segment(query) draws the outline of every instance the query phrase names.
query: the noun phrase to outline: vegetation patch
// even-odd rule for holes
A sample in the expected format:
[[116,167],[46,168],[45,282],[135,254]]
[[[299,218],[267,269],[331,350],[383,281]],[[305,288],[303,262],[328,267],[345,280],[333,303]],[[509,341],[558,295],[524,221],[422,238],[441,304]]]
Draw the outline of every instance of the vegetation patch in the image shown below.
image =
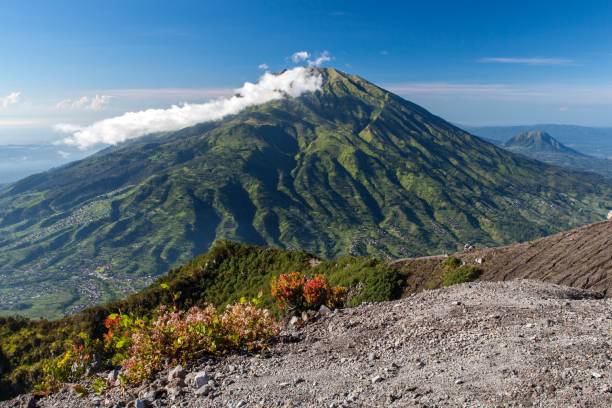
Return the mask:
[[478,268],[472,265],[462,265],[460,260],[453,257],[448,257],[443,263],[444,271],[442,275],[442,285],[446,287],[457,284],[473,281],[479,278],[481,272]]
[[[281,250],[268,247],[252,246],[229,241],[218,241],[209,251],[181,267],[173,270],[142,291],[121,300],[86,309],[77,314],[53,321],[8,317],[0,320],[0,399],[24,392],[39,384],[41,389],[52,389],[67,381],[71,382],[85,373],[120,365],[128,366],[126,381],[134,381],[160,368],[161,355],[172,361],[183,361],[199,353],[222,353],[237,349],[254,350],[262,346],[274,331],[270,318],[280,316],[285,310],[271,290],[271,284],[289,271],[303,271],[297,279],[300,307],[315,308],[323,304],[336,308],[345,303],[351,307],[365,301],[381,301],[395,299],[401,295],[404,283],[402,275],[383,261],[365,257],[345,257],[334,260],[319,260],[307,252]],[[169,343],[165,329],[180,332],[182,347]],[[96,379],[98,390],[104,390],[105,384]],[[139,338],[139,349],[134,348],[134,335]],[[294,283],[289,282],[283,290],[290,289]],[[159,341],[166,346],[158,347]]]
[[331,287],[328,282],[327,278],[322,274],[318,274],[310,278],[305,278],[301,272],[291,272],[286,274],[282,274],[271,282],[271,291],[272,295],[276,300],[279,308],[288,314],[294,314],[306,310],[317,310],[322,306],[326,306],[330,308],[336,308],[344,306],[348,299],[349,294],[349,290],[342,286]]

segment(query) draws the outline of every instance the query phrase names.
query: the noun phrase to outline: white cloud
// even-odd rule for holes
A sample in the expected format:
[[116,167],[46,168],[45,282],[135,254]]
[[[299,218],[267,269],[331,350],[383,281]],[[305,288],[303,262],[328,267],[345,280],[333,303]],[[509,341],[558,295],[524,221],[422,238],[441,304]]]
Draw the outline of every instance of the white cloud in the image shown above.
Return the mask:
[[185,104],[181,106],[175,105],[167,109],[152,109],[136,112],[129,112],[117,117],[103,120],[86,127],[64,124],[56,125],[55,130],[73,134],[64,139],[63,143],[77,146],[83,149],[98,144],[115,144],[152,133],[177,130],[205,122],[218,120],[228,115],[235,114],[248,107],[287,97],[296,97],[305,92],[317,91],[322,85],[322,77],[317,71],[302,67],[285,70],[282,74],[276,75],[267,72],[263,74],[257,83],[246,82],[243,86],[235,91],[236,95],[231,97],[218,99],[204,104]]
[[308,60],[308,65],[312,67],[317,67],[321,65],[326,62],[330,61],[332,59],[330,53],[327,51],[325,51],[318,56],[315,60]]
[[12,92],[4,97],[0,97],[0,107],[5,108],[18,103],[20,101],[21,97],[21,93],[19,92]]
[[299,51],[292,54],[291,59],[294,63],[298,63],[306,60],[310,58],[310,53],[306,51]]
[[322,52],[316,59],[310,59],[313,55],[306,51],[298,51],[293,54],[290,58],[292,62],[297,63],[305,62],[310,67],[318,67],[324,63],[332,60],[331,54],[327,51]]
[[483,63],[495,63],[508,64],[537,65],[570,65],[575,63],[571,59],[556,58],[525,58],[503,57],[485,57],[478,60],[478,62]]
[[71,155],[71,153],[60,150],[57,151],[57,152],[60,157],[64,159],[68,159]]
[[258,68],[264,70],[268,70],[269,68],[269,66],[267,64],[263,63],[259,65]]
[[56,109],[69,110],[89,110],[96,111],[103,110],[110,102],[113,96],[105,95],[100,95],[96,94],[96,95],[92,97],[84,96],[74,100],[70,99],[66,99],[61,101],[56,104]]
[[100,110],[104,108],[110,101],[112,97],[107,95],[95,95],[95,96],[91,101],[88,108],[92,110]]

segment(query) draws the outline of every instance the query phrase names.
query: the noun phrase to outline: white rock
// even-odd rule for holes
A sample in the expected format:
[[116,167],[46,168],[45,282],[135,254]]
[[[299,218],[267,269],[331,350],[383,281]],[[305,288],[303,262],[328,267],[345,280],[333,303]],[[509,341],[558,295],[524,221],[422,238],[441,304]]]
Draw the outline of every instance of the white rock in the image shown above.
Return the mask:
[[375,376],[371,378],[371,383],[374,384],[380,382],[381,382],[385,379],[382,376],[378,375]]

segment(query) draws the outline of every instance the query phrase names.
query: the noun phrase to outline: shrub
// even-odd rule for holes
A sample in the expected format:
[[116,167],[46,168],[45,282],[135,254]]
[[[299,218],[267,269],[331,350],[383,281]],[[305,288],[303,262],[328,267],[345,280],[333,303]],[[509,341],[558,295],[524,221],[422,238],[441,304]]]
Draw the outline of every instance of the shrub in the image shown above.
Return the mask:
[[104,325],[107,330],[103,337],[105,346],[105,350],[111,354],[111,364],[118,365],[128,358],[128,353],[132,344],[132,334],[138,329],[143,328],[146,323],[141,319],[136,319],[126,314],[121,314],[113,313],[104,320]]
[[472,281],[476,280],[480,275],[479,269],[472,265],[464,265],[457,268],[451,269],[447,269],[442,276],[442,282],[443,286],[447,287],[453,285]]
[[332,309],[339,308],[343,307],[349,300],[349,290],[342,286],[336,286],[330,289],[330,295],[327,304],[328,307]]
[[271,286],[271,293],[276,300],[279,308],[288,314],[298,313],[308,309],[315,310],[324,305],[333,308],[343,307],[348,300],[349,292],[347,288],[340,286],[330,287],[327,279],[323,274],[318,274],[309,279],[305,278],[300,272],[291,272],[287,274],[282,274],[272,281]]
[[231,348],[245,348],[250,351],[263,348],[269,338],[278,335],[279,329],[272,315],[269,310],[257,308],[252,302],[242,302],[227,307],[221,318],[221,322],[226,340]]
[[461,266],[462,263],[460,259],[453,257],[449,257],[444,260],[442,264],[444,269],[447,270],[453,270]]
[[327,280],[324,275],[319,274],[308,280],[305,282],[303,292],[304,302],[307,307],[311,309],[318,309],[322,304],[327,304],[330,297],[330,288]]
[[287,312],[295,312],[302,309],[304,300],[303,295],[305,279],[300,272],[291,272],[279,275],[279,276],[271,281],[271,294],[276,300],[280,309]]
[[96,357],[101,349],[99,341],[93,341],[84,333],[80,333],[79,339],[71,344],[64,353],[57,357],[45,361],[42,368],[43,372],[43,376],[42,381],[37,385],[37,390],[45,392],[51,392],[55,391],[65,383],[70,382],[74,382],[78,380],[91,370],[95,368],[98,363]]
[[194,306],[187,311],[174,311],[162,306],[159,311],[157,318],[148,325],[138,328],[131,334],[131,345],[129,349],[129,356],[123,364],[126,373],[124,378],[131,383],[136,383],[148,377],[155,372],[162,369],[166,360],[169,364],[184,363],[199,354],[216,352],[217,346],[217,337],[219,333],[219,318],[214,306],[208,305],[202,308]]
[[183,364],[202,355],[244,348],[250,351],[263,348],[270,338],[278,334],[278,327],[269,310],[257,308],[254,302],[243,300],[241,302],[227,307],[224,313],[220,315],[212,305],[191,308],[187,311],[176,311],[161,307],[156,319],[149,324],[135,330],[131,337],[130,357],[124,361],[125,381],[132,383],[139,382],[168,365]]
[[373,268],[369,268],[364,272],[365,276],[363,280],[361,289],[353,298],[348,301],[349,305],[353,306],[361,304],[363,302],[376,302],[399,298],[403,290],[403,279],[400,273],[396,269],[377,270]]

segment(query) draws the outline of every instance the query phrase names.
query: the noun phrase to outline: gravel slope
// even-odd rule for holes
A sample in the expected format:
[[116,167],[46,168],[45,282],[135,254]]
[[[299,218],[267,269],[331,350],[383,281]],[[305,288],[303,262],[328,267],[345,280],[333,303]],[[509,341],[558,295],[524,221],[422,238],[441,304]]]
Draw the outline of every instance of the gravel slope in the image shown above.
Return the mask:
[[[452,254],[470,264],[476,264],[482,271],[481,280],[496,281],[518,279],[532,279],[603,292],[608,296],[612,296],[612,220],[588,225],[529,242],[494,248],[478,248],[473,251]],[[428,280],[438,272],[442,256],[399,260],[393,263],[399,268],[408,268],[415,271],[414,285],[416,290],[422,288]],[[479,258],[483,263],[478,263]]]
[[[187,369],[186,385],[179,379],[167,384],[168,372],[161,373],[153,383],[125,391],[117,387],[101,397],[79,397],[69,388],[37,402],[40,407],[127,406],[228,407],[381,407],[460,407],[534,406],[543,407],[612,407],[612,300],[591,292],[534,281],[519,280],[507,282],[480,282],[420,293],[398,301],[366,305],[321,317],[302,328],[291,329],[265,356],[235,355],[217,360],[204,360]],[[192,376],[204,370],[210,377],[205,395],[195,395]],[[26,405],[26,396],[0,404],[0,408]]]

